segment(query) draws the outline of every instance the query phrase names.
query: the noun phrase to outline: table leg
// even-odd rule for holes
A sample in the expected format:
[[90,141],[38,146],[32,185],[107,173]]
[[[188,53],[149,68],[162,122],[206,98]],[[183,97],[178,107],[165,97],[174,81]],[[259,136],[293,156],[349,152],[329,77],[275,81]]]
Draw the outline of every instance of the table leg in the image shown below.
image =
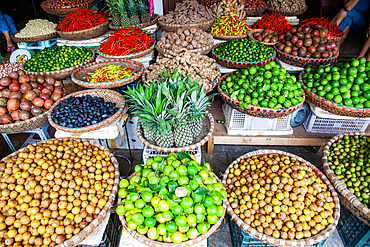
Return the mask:
[[322,154],[324,147],[325,146],[317,146],[319,147],[315,147],[315,153],[320,154]]
[[8,145],[12,152],[15,152],[16,150],[14,147],[7,134],[2,133],[2,135],[5,141]]
[[128,147],[130,155],[130,161],[133,162],[132,154],[130,146],[130,142],[127,129],[127,119],[124,125],[126,136]]
[[214,150],[214,138],[215,137],[211,136],[208,141],[207,144],[207,153],[209,154],[213,154]]

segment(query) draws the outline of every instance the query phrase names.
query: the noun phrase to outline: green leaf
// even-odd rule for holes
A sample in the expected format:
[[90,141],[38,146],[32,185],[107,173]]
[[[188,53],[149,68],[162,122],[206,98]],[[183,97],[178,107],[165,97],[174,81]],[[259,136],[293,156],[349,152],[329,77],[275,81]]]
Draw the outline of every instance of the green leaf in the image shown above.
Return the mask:
[[192,159],[190,155],[188,153],[184,152],[181,152],[177,153],[178,158],[181,160],[188,158],[188,159]]
[[149,184],[149,188],[154,192],[158,192],[159,191],[164,187],[167,185],[163,183],[158,183],[160,184]]
[[182,201],[180,200],[182,199],[178,198],[174,200],[171,200],[171,202],[176,203],[180,203]]
[[162,188],[159,192],[159,195],[164,196],[167,194],[168,194],[168,190],[166,188]]
[[169,191],[170,193],[174,193],[177,187],[176,188],[176,184],[174,184],[170,183],[169,186]]
[[170,237],[169,236],[169,232],[167,230],[166,232],[166,238]]
[[209,191],[204,187],[200,187],[194,191],[195,194],[204,195]]
[[137,189],[127,189],[125,190],[129,193],[138,192]]

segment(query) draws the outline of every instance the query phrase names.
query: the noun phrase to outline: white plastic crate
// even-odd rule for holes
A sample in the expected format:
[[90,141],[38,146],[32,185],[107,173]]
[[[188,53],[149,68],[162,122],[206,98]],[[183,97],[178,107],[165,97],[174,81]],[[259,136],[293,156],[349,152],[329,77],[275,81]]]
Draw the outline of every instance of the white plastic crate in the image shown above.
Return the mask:
[[291,118],[291,114],[287,116],[280,118],[263,118],[253,117],[238,111],[223,103],[222,107],[224,115],[225,120],[225,124],[227,131],[228,135],[288,135],[293,133],[293,130],[290,125]]
[[[160,156],[165,157],[169,154],[168,153],[157,151],[145,146],[143,150],[143,161],[145,165],[148,158],[154,158],[154,157],[159,155]],[[186,153],[194,155],[196,159],[197,163],[201,163],[201,147],[198,147],[197,149],[186,151]]]
[[309,116],[303,124],[307,132],[320,133],[333,133],[338,134],[348,132],[361,132],[365,131],[370,121],[365,119],[358,118],[354,119],[342,119],[322,118],[317,116],[311,111]]

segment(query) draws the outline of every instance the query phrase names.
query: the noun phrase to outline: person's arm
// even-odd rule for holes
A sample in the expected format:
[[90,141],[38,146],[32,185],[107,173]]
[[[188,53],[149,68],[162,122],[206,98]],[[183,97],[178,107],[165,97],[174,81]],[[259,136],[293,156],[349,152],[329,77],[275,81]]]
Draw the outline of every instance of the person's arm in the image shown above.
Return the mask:
[[359,1],[360,0],[345,0],[344,3],[344,7],[343,7],[345,11],[349,12],[351,10],[356,6]]

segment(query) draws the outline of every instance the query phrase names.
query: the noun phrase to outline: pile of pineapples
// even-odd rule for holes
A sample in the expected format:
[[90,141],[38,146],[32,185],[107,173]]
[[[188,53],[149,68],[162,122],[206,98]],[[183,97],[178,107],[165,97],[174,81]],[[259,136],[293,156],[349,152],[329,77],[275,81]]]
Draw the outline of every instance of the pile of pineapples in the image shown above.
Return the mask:
[[126,90],[126,102],[128,102],[133,114],[139,115],[139,122],[143,128],[144,136],[148,141],[162,147],[181,147],[193,144],[196,138],[200,136],[203,128],[203,122],[206,116],[206,110],[210,105],[211,96],[207,96],[203,89],[203,85],[199,85],[191,82],[190,76],[182,77],[182,73],[178,73],[177,68],[172,77],[168,73],[164,71],[158,84],[153,82],[148,86],[143,86],[139,85],[135,88]]
[[106,3],[110,9],[111,16],[113,17],[112,22],[114,26],[125,26],[123,27],[138,25],[142,23],[146,23],[151,21],[149,13],[149,8],[147,0],[106,0]]

